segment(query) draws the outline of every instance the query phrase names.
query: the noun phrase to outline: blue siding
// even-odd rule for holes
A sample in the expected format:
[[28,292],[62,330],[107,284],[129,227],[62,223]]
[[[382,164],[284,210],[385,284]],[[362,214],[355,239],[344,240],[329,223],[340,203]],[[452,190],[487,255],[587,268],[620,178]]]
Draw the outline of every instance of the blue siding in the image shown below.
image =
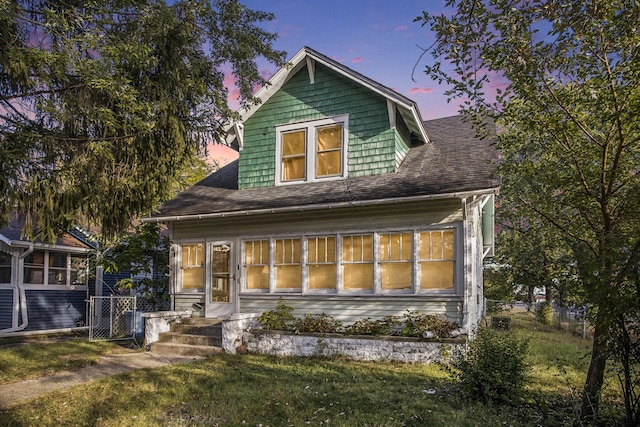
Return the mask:
[[130,272],[126,271],[125,272],[113,273],[105,273],[103,276],[103,282],[102,295],[105,296],[114,295],[118,295],[116,284],[119,281],[123,279],[130,278],[131,276]]
[[12,327],[13,307],[13,295],[14,289],[2,289],[0,292],[0,329],[7,329]]
[[52,290],[42,290],[32,291],[26,290],[27,308],[27,313],[30,320],[26,331],[72,328],[86,325],[87,300],[87,291],[63,290],[64,291]]

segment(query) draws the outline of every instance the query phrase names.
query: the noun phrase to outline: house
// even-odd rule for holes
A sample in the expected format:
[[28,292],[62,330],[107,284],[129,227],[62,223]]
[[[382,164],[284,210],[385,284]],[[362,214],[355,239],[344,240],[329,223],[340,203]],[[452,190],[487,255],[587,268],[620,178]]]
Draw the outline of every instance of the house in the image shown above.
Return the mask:
[[87,300],[89,295],[88,276],[88,258],[91,246],[81,238],[68,233],[61,235],[54,244],[25,240],[20,236],[24,223],[18,215],[12,215],[10,223],[0,230],[0,336],[21,332],[42,332],[63,331],[85,326],[87,321]]
[[242,112],[242,118],[228,127],[228,143],[239,151],[240,158],[163,204],[156,215],[142,220],[167,223],[172,241],[170,286],[173,310],[194,310],[194,315],[222,318],[239,313],[257,313],[273,308],[282,297],[297,315],[326,313],[344,322],[404,314],[407,310],[441,315],[472,332],[481,317],[483,302],[482,260],[493,252],[493,201],[500,183],[490,162],[498,157],[488,141],[476,139],[471,125],[458,116],[423,122],[415,102],[305,46],[256,95],[263,103]]

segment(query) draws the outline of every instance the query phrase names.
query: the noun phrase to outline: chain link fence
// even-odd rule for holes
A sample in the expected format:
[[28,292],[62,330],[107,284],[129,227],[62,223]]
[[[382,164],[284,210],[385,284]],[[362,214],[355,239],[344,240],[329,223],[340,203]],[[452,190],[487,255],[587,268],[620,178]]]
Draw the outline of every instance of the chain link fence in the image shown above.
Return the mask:
[[142,332],[142,319],[138,314],[136,296],[91,296],[89,303],[89,341],[110,340],[120,340],[135,339],[137,333]]
[[[591,333],[591,328],[586,315],[589,306],[579,306],[563,307],[552,304],[550,308],[546,308],[547,306],[545,302],[526,303],[518,301],[513,301],[493,300],[485,299],[485,318],[490,317],[500,317],[518,315],[531,315],[535,320],[536,324],[543,324],[555,327],[557,329],[566,331],[583,338],[588,338]],[[549,316],[543,314],[544,310],[549,311]]]

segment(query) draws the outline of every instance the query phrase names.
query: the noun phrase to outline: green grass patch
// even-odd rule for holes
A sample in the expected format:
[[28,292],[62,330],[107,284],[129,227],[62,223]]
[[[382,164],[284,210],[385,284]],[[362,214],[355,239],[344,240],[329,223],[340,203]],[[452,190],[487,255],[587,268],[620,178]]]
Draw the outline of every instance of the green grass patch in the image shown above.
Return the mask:
[[[357,362],[338,357],[327,359],[295,357],[282,358],[258,355],[218,355],[193,363],[142,370],[103,379],[60,392],[51,393],[0,413],[3,426],[247,426],[469,426],[572,426],[587,366],[590,342],[555,330],[534,330],[534,322],[525,316],[512,318],[512,327],[530,338],[530,349],[526,361],[531,367],[522,397],[512,406],[480,403],[462,398],[459,386],[447,370],[437,365],[406,364],[386,362]],[[34,365],[54,358],[49,345],[32,353],[23,353],[27,359],[35,357]],[[95,347],[90,352],[111,351],[100,347],[109,343],[74,342],[75,348],[70,354],[87,350],[82,344]],[[615,409],[608,397],[603,406]],[[14,359],[15,363],[27,365],[32,362]],[[0,348],[0,355],[13,348]]]
[[50,375],[60,371],[75,370],[96,364],[101,355],[124,351],[123,347],[111,342],[89,342],[86,337],[48,337],[46,338],[28,338],[18,339],[14,338],[0,339],[0,384],[5,384]]

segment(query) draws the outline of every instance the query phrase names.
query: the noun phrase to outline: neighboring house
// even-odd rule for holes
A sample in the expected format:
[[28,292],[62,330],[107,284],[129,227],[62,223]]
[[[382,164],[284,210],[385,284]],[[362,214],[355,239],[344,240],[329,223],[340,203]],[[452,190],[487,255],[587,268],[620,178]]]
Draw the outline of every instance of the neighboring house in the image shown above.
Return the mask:
[[0,336],[21,331],[59,331],[85,326],[87,319],[87,300],[89,295],[88,276],[88,258],[91,247],[80,238],[67,233],[58,238],[55,244],[46,244],[39,241],[28,241],[21,238],[22,222],[17,216],[13,216],[9,225],[0,230]]
[[155,216],[143,220],[165,222],[170,229],[172,309],[181,310],[203,309],[196,316],[223,317],[238,313],[254,313],[273,308],[281,296],[297,315],[326,313],[345,322],[403,314],[408,310],[441,315],[473,332],[483,310],[482,258],[492,254],[494,197],[500,185],[490,162],[498,159],[489,141],[475,139],[473,127],[458,116],[424,122],[414,102],[313,50],[303,47],[256,95],[263,103],[243,113],[240,121],[229,127],[228,142],[239,150],[239,159],[166,202]]

